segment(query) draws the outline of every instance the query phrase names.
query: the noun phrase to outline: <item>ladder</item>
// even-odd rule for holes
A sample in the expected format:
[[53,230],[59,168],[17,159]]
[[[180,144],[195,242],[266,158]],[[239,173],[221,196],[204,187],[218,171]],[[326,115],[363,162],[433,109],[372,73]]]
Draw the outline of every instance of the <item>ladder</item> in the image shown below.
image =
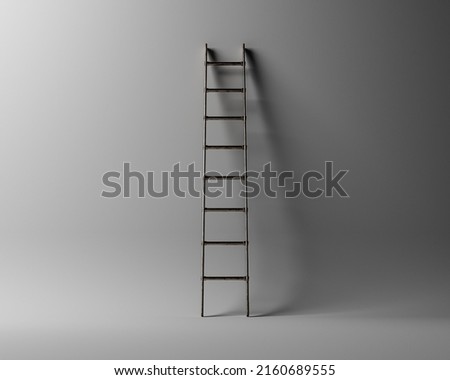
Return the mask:
[[[201,317],[205,315],[204,311],[205,307],[205,282],[210,281],[244,281],[246,284],[246,298],[247,318],[250,313],[249,288],[249,261],[248,238],[248,206],[247,181],[247,115],[246,92],[246,69],[245,44],[242,45],[242,61],[217,61],[209,60],[209,52],[208,45],[205,43],[204,78],[204,117],[203,140],[203,155],[202,178],[203,182],[202,203],[202,249],[201,272]],[[205,256],[208,246],[245,246],[246,276],[205,276]],[[242,212],[245,216],[245,230],[244,240],[239,241],[213,240],[207,240],[205,235],[207,214],[216,212],[229,213]],[[244,207],[235,207],[231,208],[221,207],[207,207],[206,202],[206,188],[207,182],[213,179],[216,180],[227,181],[240,180],[245,187]],[[207,167],[207,151],[216,149],[237,150],[243,150],[244,156],[243,168],[244,172],[240,175],[219,175],[215,174],[211,175],[206,173]],[[208,144],[207,135],[208,123],[216,120],[223,120],[241,122],[243,125],[243,145],[212,145]],[[217,116],[208,114],[208,94],[213,93],[231,93],[242,93],[242,115],[232,116]],[[242,87],[236,88],[214,88],[208,87],[208,66],[216,67],[231,66],[233,67],[242,68]]]

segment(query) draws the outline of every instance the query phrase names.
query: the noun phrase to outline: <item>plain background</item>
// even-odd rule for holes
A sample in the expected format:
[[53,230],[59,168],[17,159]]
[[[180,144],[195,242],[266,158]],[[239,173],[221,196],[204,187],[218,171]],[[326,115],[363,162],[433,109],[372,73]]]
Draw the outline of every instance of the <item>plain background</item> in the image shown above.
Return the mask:
[[[214,358],[449,359],[450,344],[449,169],[450,82],[449,69],[450,2],[445,1],[267,0],[187,1],[159,0],[5,1],[0,2],[0,261],[0,357],[18,359]],[[179,162],[184,169],[189,163],[202,164],[203,60],[206,41],[220,59],[240,59],[242,42],[248,47],[249,169],[258,170],[269,160],[276,170],[294,170],[299,177],[307,170],[324,170],[324,161],[333,161],[336,169],[350,170],[342,182],[351,198],[288,199],[259,197],[250,201],[251,303],[253,318],[243,318],[245,303],[243,284],[211,284],[207,289],[207,313],[218,317],[200,319],[200,249],[201,229],[200,198],[140,198],[101,198],[103,172],[122,170],[123,162],[130,162],[133,170],[162,172]],[[239,100],[225,100],[215,105],[224,111],[234,108]],[[213,78],[226,83],[237,78],[222,71]],[[213,232],[228,231],[228,221],[218,220]],[[237,158],[228,157],[218,160],[233,166]],[[237,267],[239,251],[229,254]],[[235,138],[232,127],[221,136]]]

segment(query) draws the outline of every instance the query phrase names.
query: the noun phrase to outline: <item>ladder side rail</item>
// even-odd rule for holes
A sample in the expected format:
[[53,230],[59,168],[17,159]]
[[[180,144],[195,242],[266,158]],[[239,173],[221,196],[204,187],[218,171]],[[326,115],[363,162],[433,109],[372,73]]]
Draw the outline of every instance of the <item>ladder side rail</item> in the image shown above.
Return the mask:
[[246,57],[245,44],[243,44],[242,48],[243,76],[243,105],[244,127],[244,163],[245,181],[244,179],[245,187],[245,238],[246,244],[245,248],[246,252],[246,289],[247,311],[247,318],[250,314],[249,277],[249,251],[248,228],[248,198],[247,189],[248,191],[247,183],[248,185],[247,177],[248,165],[247,142],[247,101],[246,72]]
[[202,168],[202,232],[202,243],[201,241],[202,249],[201,272],[201,280],[202,284],[201,295],[201,316],[204,317],[205,290],[205,243],[204,245],[205,237],[205,214],[206,198],[205,200],[206,188],[205,174],[206,168],[206,151],[205,147],[207,142],[207,87],[208,83],[207,78],[208,65],[207,67],[208,55],[208,46],[209,45],[205,44],[204,71],[204,112],[203,135],[203,144],[202,149],[203,153]]

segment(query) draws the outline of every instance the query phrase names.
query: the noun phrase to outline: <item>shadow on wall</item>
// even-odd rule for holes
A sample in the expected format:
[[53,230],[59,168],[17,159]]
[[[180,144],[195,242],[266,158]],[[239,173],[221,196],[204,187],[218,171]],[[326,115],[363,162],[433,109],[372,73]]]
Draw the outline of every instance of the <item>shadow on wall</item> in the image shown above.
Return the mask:
[[[340,199],[325,199],[317,202],[303,197],[288,199],[283,197],[271,198],[263,196],[251,201],[250,235],[253,315],[261,316],[330,313],[350,313],[358,315],[406,318],[438,317],[450,318],[450,307],[446,301],[448,297],[449,280],[447,270],[450,263],[445,240],[439,241],[422,237],[416,238],[410,233],[403,235],[396,232],[381,237],[365,226],[359,233],[329,234],[317,224],[307,222],[315,219],[314,213],[325,215],[333,210],[330,205]],[[283,88],[276,79],[276,72],[267,68],[257,52],[247,49],[248,71],[255,93],[254,98],[249,100],[249,153],[250,169],[255,161],[260,164],[270,161],[278,171],[293,170],[296,175],[306,172],[314,152],[299,137],[307,134],[300,131],[312,128],[308,119],[302,115],[301,101],[292,97],[296,90]],[[351,207],[348,203],[341,216],[345,218]]]
[[[308,294],[312,294],[312,288],[307,276],[314,276],[309,267],[309,261],[306,241],[307,219],[302,209],[301,199],[269,198],[263,195],[250,202],[252,232],[250,248],[253,258],[251,262],[253,315],[260,316],[291,314],[301,314],[308,306]],[[247,48],[246,53],[248,64],[249,83],[255,90],[254,99],[248,99],[249,117],[249,163],[257,162],[260,166],[269,161],[276,170],[300,170],[302,152],[301,145],[296,146],[294,157],[286,143],[290,135],[289,131],[300,126],[282,117],[280,110],[274,104],[274,94],[282,94],[270,80],[270,76],[255,51]],[[273,188],[277,191],[277,186],[273,182]],[[256,119],[256,123],[251,122],[252,118]]]

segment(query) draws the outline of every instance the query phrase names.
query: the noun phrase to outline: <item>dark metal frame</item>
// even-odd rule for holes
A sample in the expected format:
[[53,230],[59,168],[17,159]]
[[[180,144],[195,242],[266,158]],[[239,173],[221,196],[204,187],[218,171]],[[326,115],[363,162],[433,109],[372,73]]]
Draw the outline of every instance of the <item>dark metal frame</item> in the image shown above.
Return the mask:
[[[232,62],[226,62],[208,61],[208,47],[205,43],[204,74],[204,120],[203,143],[203,152],[202,177],[203,183],[202,206],[202,248],[201,271],[201,316],[204,317],[205,291],[205,281],[214,280],[237,280],[246,282],[246,290],[247,318],[250,314],[249,267],[248,214],[248,197],[245,191],[245,206],[242,208],[210,208],[206,207],[206,181],[213,179],[230,180],[239,179],[243,182],[247,191],[247,167],[248,163],[247,146],[247,116],[246,83],[246,53],[245,44],[242,45],[242,61]],[[205,245],[244,245],[246,252],[246,276],[205,276]],[[245,212],[245,241],[209,241],[205,239],[206,216],[206,212]],[[212,149],[239,149],[244,150],[244,171],[243,175],[231,176],[206,175],[206,151]],[[244,145],[207,145],[207,122],[214,120],[234,120],[243,122],[243,133]],[[211,116],[207,114],[207,102],[208,100],[207,93],[215,93],[228,92],[235,92],[243,94],[243,116]],[[242,88],[208,88],[208,66],[241,66],[243,70],[242,74],[243,76]]]

